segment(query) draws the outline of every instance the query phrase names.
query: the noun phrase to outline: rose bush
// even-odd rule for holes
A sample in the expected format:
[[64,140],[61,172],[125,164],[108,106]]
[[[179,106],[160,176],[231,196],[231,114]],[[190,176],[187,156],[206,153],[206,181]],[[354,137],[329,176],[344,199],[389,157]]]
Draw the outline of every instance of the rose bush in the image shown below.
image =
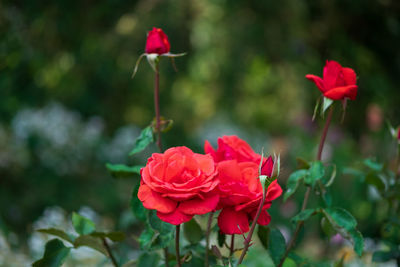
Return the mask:
[[163,153],[155,153],[149,158],[145,167],[141,169],[141,184],[139,188],[138,197],[145,208],[157,210],[157,216],[164,221],[176,225],[189,221],[195,214],[205,214],[215,209],[219,200],[219,195],[216,189],[219,182],[216,177],[217,174],[214,162],[211,156],[194,153],[188,147],[174,147],[167,150]]
[[159,54],[159,55],[167,53],[170,51],[170,44],[167,35],[160,28],[156,28],[154,27],[148,34],[146,43],[145,52],[148,54]]
[[318,88],[322,93],[326,97],[333,100],[342,100],[348,98],[352,100],[355,100],[357,93],[358,87],[356,84],[356,74],[354,70],[350,68],[344,68],[337,62],[332,60],[327,62],[323,70],[323,79],[315,75],[307,74],[306,78],[315,83]]
[[[236,160],[221,161],[217,166],[218,175],[220,182],[218,188],[220,192],[220,200],[218,208],[223,208],[218,218],[218,225],[221,231],[226,234],[241,234],[249,231],[249,222],[253,220],[256,214],[260,201],[262,201],[263,191],[261,183],[259,179],[258,164],[251,162],[239,162]],[[271,218],[266,210],[270,207],[272,201],[281,195],[282,191],[276,179],[267,187],[266,199],[262,209],[261,214],[257,221],[258,224],[265,225],[269,224]],[[270,156],[267,162],[273,162]],[[270,169],[269,173],[273,172]],[[271,166],[269,163],[267,166]]]

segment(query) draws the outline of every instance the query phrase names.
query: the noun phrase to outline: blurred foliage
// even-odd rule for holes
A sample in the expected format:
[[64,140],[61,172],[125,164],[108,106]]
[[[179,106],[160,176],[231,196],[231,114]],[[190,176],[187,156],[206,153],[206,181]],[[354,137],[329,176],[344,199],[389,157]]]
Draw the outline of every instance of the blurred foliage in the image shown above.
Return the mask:
[[[165,137],[165,146],[186,145],[200,152],[205,139],[215,142],[218,135],[238,134],[259,151],[263,146],[282,154],[283,180],[295,169],[297,155],[309,160],[314,158],[319,119],[311,123],[312,110],[320,91],[303,77],[309,73],[321,75],[325,59],[332,59],[355,69],[358,76],[359,94],[356,101],[349,103],[344,123],[339,123],[341,114],[337,109],[324,154],[324,158],[332,158],[338,169],[338,177],[331,190],[338,205],[346,208],[357,217],[359,230],[372,239],[380,235],[380,225],[386,218],[387,204],[379,199],[361,179],[347,168],[360,165],[363,157],[373,157],[393,164],[395,149],[384,123],[386,118],[396,125],[400,123],[400,93],[400,3],[394,0],[312,1],[285,0],[279,1],[195,0],[89,1],[0,1],[0,228],[6,233],[18,233],[22,244],[32,229],[32,222],[38,218],[47,206],[58,205],[70,212],[83,205],[88,205],[118,223],[122,212],[127,209],[134,182],[130,180],[111,180],[104,163],[144,164],[152,149],[145,150],[141,155],[125,160],[141,128],[146,127],[153,118],[153,72],[147,64],[142,64],[135,78],[130,79],[135,61],[144,49],[146,33],[152,26],[162,27],[169,37],[173,52],[188,52],[187,56],[175,60],[179,71],[175,72],[168,60],[161,61],[161,112],[165,119],[174,119],[174,126]],[[272,206],[273,223],[296,214],[302,199],[294,199],[283,204]]]

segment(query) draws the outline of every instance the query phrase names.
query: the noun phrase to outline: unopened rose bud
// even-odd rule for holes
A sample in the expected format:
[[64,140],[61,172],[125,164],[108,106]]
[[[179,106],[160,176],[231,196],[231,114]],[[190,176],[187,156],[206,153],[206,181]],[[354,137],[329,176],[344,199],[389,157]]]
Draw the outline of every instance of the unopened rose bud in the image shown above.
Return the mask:
[[148,54],[157,54],[159,55],[167,53],[170,51],[170,44],[167,35],[159,28],[154,28],[148,33],[147,38],[145,52]]

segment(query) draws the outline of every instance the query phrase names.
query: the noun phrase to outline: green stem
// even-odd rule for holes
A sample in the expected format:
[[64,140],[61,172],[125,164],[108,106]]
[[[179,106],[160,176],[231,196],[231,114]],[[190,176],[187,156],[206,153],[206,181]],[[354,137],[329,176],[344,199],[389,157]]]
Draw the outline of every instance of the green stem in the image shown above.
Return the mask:
[[[317,156],[317,160],[320,161],[321,159],[324,146],[327,135],[331,121],[333,113],[333,106],[331,106],[329,110],[328,116],[324,126],[319,145],[318,150]],[[296,226],[296,228],[288,245],[284,255],[281,260],[277,267],[282,267],[282,266],[290,251],[293,247],[297,239],[299,233],[304,223],[304,221],[299,221]],[[311,191],[311,187],[309,186],[308,186],[305,194],[302,206],[301,211],[304,211],[306,209],[307,205],[310,195]]]

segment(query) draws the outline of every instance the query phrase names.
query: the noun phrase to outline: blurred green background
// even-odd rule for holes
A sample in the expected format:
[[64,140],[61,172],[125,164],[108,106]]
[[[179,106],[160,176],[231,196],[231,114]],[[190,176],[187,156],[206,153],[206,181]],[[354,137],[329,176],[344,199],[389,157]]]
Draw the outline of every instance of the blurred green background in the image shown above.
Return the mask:
[[[141,129],[153,119],[153,72],[144,59],[135,78],[131,79],[133,67],[139,55],[144,52],[146,33],[154,26],[162,28],[169,37],[172,52],[188,52],[187,56],[176,59],[177,73],[167,59],[161,61],[161,113],[166,118],[175,120],[173,129],[164,135],[164,146],[187,145],[199,153],[206,138],[215,145],[217,136],[235,134],[248,141],[258,152],[264,146],[267,151],[281,153],[283,166],[282,185],[296,165],[298,155],[311,161],[314,157],[322,119],[311,121],[314,104],[320,93],[304,76],[309,73],[321,75],[325,60],[332,59],[354,69],[358,76],[359,91],[357,100],[349,103],[344,123],[340,123],[340,106],[336,111],[324,157],[338,164],[340,174],[347,166],[356,166],[364,157],[375,157],[381,161],[394,159],[395,148],[385,124],[387,118],[395,125],[400,124],[400,2],[393,0],[332,0],[315,1],[293,0],[272,1],[206,0],[77,1],[71,0],[46,1],[2,0],[0,4],[0,226],[11,247],[28,250],[28,241],[36,222],[46,208],[57,206],[68,212],[88,206],[108,219],[112,228],[131,227],[129,223],[123,227],[123,214],[129,213],[129,200],[134,180],[114,181],[104,167],[105,162],[142,164],[155,148],[147,150],[139,156],[129,159],[127,155]],[[341,175],[333,188],[335,201],[353,211],[360,223],[359,229],[367,236],[374,237],[379,228],[379,201],[371,199],[365,186],[354,176]],[[301,193],[298,198],[284,206],[279,201],[273,206],[274,222],[291,227],[286,218],[295,214],[301,202]]]

